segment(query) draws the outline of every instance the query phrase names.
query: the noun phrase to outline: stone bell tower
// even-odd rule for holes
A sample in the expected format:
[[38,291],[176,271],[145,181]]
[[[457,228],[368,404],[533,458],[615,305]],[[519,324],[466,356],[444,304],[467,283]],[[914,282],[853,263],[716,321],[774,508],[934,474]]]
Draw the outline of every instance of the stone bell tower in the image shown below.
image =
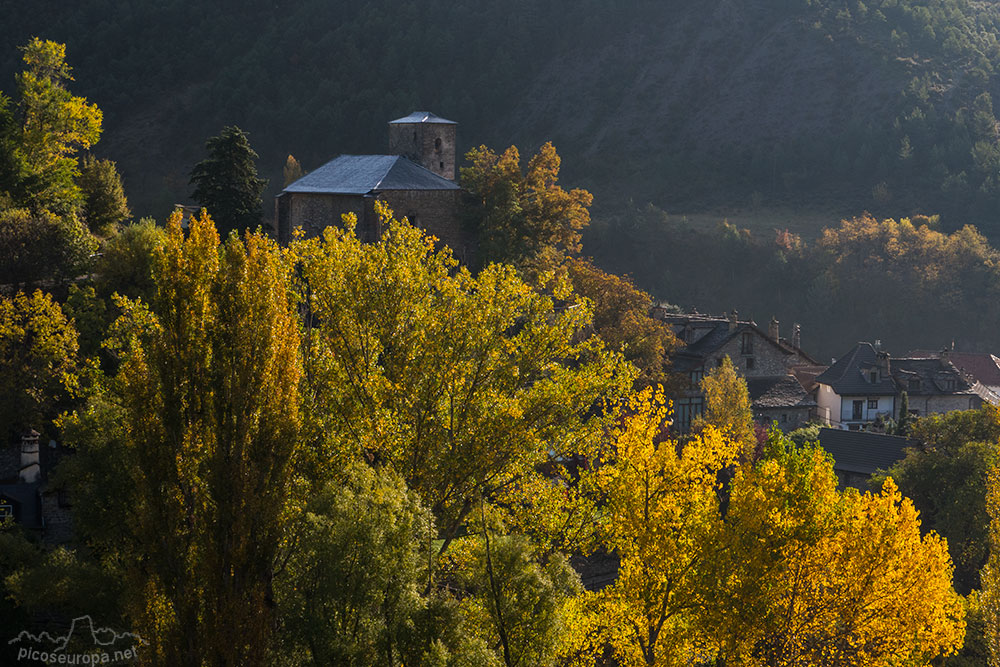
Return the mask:
[[442,177],[451,181],[455,181],[456,143],[456,122],[444,119],[430,112],[416,111],[405,117],[394,120],[389,123],[389,149],[391,154],[404,156]]

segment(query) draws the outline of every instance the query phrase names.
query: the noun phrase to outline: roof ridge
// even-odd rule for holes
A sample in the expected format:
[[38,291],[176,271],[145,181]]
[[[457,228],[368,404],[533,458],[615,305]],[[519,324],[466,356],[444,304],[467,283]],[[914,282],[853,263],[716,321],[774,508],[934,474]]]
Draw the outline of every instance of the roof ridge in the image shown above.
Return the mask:
[[396,165],[398,160],[401,156],[393,156],[395,159],[392,160],[388,167],[379,179],[372,188],[372,190],[378,189],[381,184]]

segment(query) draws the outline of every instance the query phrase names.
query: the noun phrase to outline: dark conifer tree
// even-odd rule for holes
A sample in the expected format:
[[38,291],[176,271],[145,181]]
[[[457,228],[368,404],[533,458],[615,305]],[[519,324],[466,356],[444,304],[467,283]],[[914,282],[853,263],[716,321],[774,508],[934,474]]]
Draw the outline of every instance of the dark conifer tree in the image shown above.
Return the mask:
[[196,165],[191,173],[191,184],[196,187],[191,197],[210,212],[221,233],[225,234],[233,230],[255,229],[261,222],[262,193],[267,184],[267,180],[258,178],[255,161],[258,157],[251,147],[245,133],[236,126],[223,128],[221,134],[206,141],[207,157]]
[[908,435],[910,424],[910,418],[908,406],[908,395],[906,391],[901,392],[899,413],[896,425],[896,435],[903,436]]

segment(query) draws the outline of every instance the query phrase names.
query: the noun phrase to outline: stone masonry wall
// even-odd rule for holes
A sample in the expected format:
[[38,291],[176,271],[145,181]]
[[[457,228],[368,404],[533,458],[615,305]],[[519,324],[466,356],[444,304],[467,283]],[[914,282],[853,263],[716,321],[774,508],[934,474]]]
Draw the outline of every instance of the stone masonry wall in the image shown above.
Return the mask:
[[457,258],[464,263],[470,263],[475,257],[475,237],[465,227],[460,215],[460,190],[402,190],[400,191],[384,191],[378,194],[379,199],[387,203],[398,219],[405,217],[409,218],[411,223],[436,237],[451,248]]
[[[806,363],[796,355],[790,355],[786,354],[754,331],[753,340],[753,354],[744,354],[742,347],[742,332],[727,343],[715,356],[720,357],[728,355],[739,372],[745,377],[763,377],[785,375],[791,365],[798,363]],[[714,360],[708,360],[706,371],[714,367]],[[747,358],[753,358],[753,369],[748,368]]]

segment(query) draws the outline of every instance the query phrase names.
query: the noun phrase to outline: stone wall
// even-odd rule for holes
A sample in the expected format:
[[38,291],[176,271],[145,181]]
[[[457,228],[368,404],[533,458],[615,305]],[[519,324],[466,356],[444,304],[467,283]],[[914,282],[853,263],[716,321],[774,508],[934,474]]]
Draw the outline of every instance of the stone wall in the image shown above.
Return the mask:
[[[706,367],[706,372],[715,366],[715,362],[722,357],[728,355],[736,368],[744,377],[763,377],[785,375],[791,366],[810,363],[797,354],[787,354],[753,329],[744,329],[718,351],[715,355],[716,359],[707,360]],[[745,352],[743,344],[743,336],[744,332],[750,333],[752,342],[751,352]]]
[[810,420],[811,410],[808,406],[796,406],[794,407],[754,409],[755,415],[755,419],[765,427],[770,427],[772,423],[776,423],[781,430],[786,433],[799,428],[804,425]]
[[956,410],[967,410],[977,408],[982,405],[982,399],[975,395],[957,395],[917,396],[908,395],[908,409],[919,411],[920,416],[926,416],[930,414],[950,412]]
[[342,225],[342,215],[349,213],[355,214],[359,220],[358,233],[364,240],[374,240],[365,237],[368,230],[363,228],[365,213],[365,197],[361,195],[344,195],[301,193],[286,193],[279,198],[279,216],[284,205],[280,200],[287,199],[287,225],[279,218],[279,236],[282,229],[287,226],[289,235],[296,227],[302,227],[308,237],[319,236],[325,228],[331,225]]
[[460,214],[461,190],[401,190],[380,192],[378,198],[388,204],[398,219],[405,217],[409,218],[411,223],[437,238],[443,243],[451,248],[457,258],[464,263],[472,263],[475,256],[475,237],[465,226]]

